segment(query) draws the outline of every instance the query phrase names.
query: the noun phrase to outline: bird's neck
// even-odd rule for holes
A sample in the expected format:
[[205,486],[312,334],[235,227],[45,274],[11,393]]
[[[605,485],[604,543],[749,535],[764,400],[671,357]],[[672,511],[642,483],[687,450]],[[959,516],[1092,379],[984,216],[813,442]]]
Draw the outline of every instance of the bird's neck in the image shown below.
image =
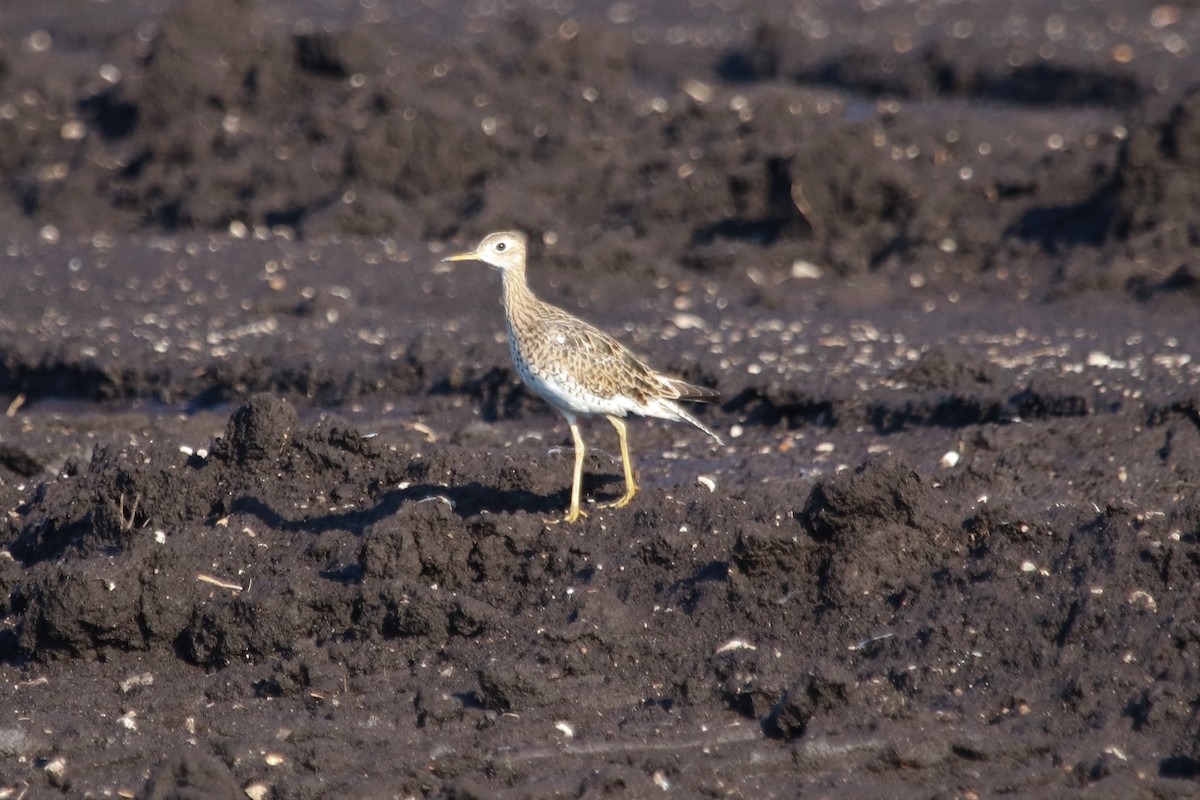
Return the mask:
[[502,287],[503,295],[502,299],[507,318],[514,324],[520,325],[539,302],[527,284],[524,267],[511,267],[503,271]]

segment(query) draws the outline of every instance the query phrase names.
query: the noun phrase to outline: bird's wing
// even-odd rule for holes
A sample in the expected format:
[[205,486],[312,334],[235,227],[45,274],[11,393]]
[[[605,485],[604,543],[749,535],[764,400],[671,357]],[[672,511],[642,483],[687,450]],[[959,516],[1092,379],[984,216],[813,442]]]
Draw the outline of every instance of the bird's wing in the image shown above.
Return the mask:
[[541,320],[538,342],[547,349],[544,363],[554,363],[571,375],[574,380],[599,396],[610,397],[618,393],[628,394],[640,403],[655,396],[674,399],[680,396],[674,388],[675,381],[657,373],[614,338],[587,323],[564,313],[561,317],[557,315]]
[[709,402],[716,398],[716,392],[656,372],[621,343],[606,333],[564,312],[542,319],[539,340],[547,349],[547,361],[561,365],[576,381],[601,397],[609,397],[623,392],[640,405],[655,398],[701,402]]

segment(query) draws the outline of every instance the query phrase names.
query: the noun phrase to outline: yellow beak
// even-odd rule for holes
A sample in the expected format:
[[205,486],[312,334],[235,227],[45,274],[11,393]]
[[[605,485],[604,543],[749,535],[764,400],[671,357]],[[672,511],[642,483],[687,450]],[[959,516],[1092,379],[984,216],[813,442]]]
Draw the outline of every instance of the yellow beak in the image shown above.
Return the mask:
[[481,260],[478,251],[472,251],[451,255],[443,258],[441,262],[453,262],[462,261]]

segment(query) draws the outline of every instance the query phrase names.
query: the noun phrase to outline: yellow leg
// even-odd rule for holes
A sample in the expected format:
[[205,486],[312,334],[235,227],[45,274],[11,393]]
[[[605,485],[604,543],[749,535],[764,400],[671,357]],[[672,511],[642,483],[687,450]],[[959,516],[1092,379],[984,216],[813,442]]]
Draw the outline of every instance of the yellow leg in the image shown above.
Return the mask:
[[570,507],[566,516],[563,521],[571,524],[582,517],[588,516],[580,509],[580,498],[585,447],[578,425],[571,420],[569,427],[573,438],[575,454],[574,468]]
[[607,415],[607,418],[614,427],[618,434],[625,477],[626,487],[625,494],[618,500],[608,505],[608,507],[620,508],[626,506],[633,500],[637,493],[637,488],[628,448],[626,425],[623,419],[615,416]]

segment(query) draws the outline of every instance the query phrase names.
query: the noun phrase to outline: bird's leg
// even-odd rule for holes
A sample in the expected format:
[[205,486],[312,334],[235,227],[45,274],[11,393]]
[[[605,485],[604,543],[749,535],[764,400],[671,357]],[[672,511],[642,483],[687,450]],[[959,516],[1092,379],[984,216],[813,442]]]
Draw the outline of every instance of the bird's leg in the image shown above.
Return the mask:
[[628,448],[626,424],[621,418],[610,415],[605,415],[616,430],[618,434],[625,477],[626,487],[625,493],[622,497],[605,507],[621,508],[629,504],[637,494],[637,488]]
[[569,421],[569,427],[573,438],[575,457],[570,507],[566,516],[562,521],[568,523],[572,523],[583,517],[588,516],[580,509],[580,498],[585,447],[577,422]]

